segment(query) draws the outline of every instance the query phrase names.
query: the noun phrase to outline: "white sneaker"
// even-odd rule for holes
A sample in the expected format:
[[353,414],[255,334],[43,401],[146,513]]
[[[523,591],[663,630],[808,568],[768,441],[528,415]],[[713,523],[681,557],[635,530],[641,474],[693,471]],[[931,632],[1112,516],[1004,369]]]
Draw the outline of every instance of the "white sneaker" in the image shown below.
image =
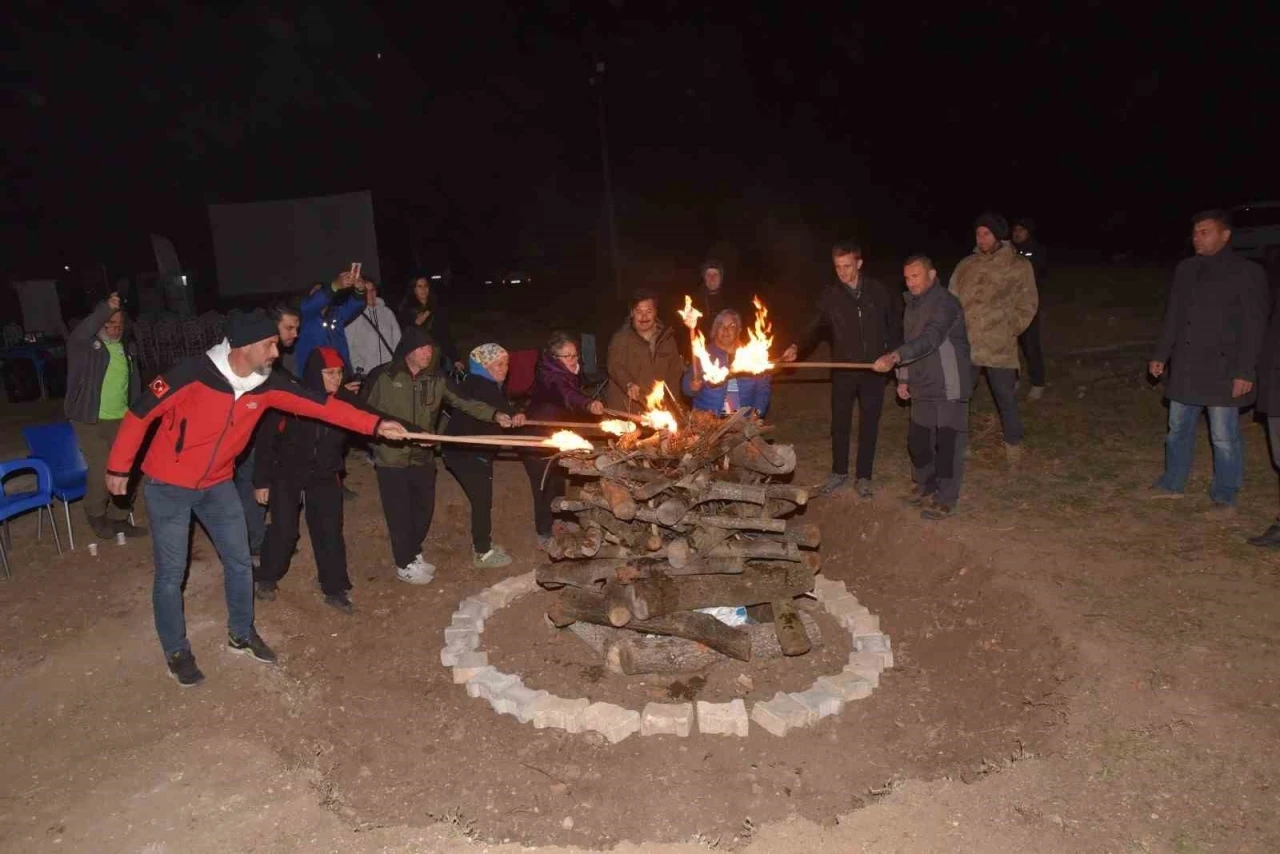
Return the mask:
[[405,567],[397,568],[397,578],[407,583],[422,585],[428,584],[434,579],[435,567],[418,556]]

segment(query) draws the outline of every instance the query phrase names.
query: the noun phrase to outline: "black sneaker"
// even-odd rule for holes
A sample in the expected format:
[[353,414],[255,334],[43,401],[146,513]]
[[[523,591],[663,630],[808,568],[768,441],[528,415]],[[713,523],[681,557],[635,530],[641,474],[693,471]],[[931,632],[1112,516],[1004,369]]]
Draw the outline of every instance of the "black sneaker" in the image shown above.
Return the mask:
[[97,537],[106,540],[110,540],[115,538],[115,528],[113,524],[106,519],[105,515],[97,516],[87,515],[87,519],[91,528]]
[[251,629],[249,636],[245,638],[238,638],[228,635],[228,649],[236,653],[248,655],[261,662],[274,664],[277,660],[277,656],[258,634],[255,629]]
[[277,595],[278,587],[277,583],[265,581],[254,583],[254,598],[261,601],[274,601]]
[[909,506],[924,506],[931,503],[937,489],[928,490],[920,485],[915,485],[906,500]]
[[135,525],[126,519],[111,523],[115,533],[123,533],[128,538],[138,538],[147,536],[149,532],[147,528]]
[[1252,546],[1275,549],[1280,548],[1280,523],[1274,523],[1261,535],[1249,538],[1246,542]]
[[324,596],[324,602],[328,605],[336,609],[349,616],[353,614],[354,609],[347,592],[337,594]]
[[183,687],[192,687],[203,681],[204,675],[196,665],[194,657],[189,650],[182,650],[167,657],[167,663],[169,674]]
[[848,475],[833,473],[821,484],[815,487],[810,489],[810,494],[816,496],[828,496],[844,488],[848,480]]
[[939,521],[949,518],[954,512],[954,507],[943,503],[939,501],[935,498],[931,505],[922,510],[921,514],[921,518],[928,521]]

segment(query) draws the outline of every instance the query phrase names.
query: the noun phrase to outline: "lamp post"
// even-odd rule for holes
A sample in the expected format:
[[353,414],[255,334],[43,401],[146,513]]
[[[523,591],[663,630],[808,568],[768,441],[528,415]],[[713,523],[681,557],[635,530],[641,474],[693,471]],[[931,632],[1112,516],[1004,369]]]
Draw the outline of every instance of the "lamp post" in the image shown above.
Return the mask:
[[623,292],[619,253],[618,235],[610,163],[605,115],[603,86],[606,65],[603,61],[597,61],[595,72],[590,79],[590,84],[596,93],[598,129],[600,141],[605,197],[605,210],[607,221],[610,253],[616,296],[620,302],[623,298]]

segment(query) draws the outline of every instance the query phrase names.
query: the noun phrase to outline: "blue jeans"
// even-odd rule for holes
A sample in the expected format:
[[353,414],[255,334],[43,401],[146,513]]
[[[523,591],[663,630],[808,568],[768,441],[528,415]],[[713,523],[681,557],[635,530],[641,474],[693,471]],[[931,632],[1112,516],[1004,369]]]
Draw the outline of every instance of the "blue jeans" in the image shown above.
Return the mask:
[[1154,486],[1177,493],[1183,493],[1190,471],[1196,438],[1196,429],[1202,411],[1208,409],[1214,473],[1210,493],[1211,500],[1217,503],[1234,505],[1237,493],[1243,484],[1243,448],[1237,407],[1208,407],[1169,401],[1169,426],[1166,442],[1166,469]]
[[229,633],[236,638],[247,638],[254,625],[253,581],[244,516],[235,485],[229,480],[206,489],[190,489],[168,484],[148,478],[143,488],[152,532],[155,573],[153,587],[153,608],[156,627],[165,656],[191,649],[187,640],[183,601],[184,579],[187,567],[192,514],[203,524],[222,561]]
[[251,554],[260,554],[265,537],[266,525],[266,508],[257,502],[254,491],[255,459],[256,455],[255,448],[251,447],[247,455],[235,469],[234,482],[242,504],[246,523],[248,542]]

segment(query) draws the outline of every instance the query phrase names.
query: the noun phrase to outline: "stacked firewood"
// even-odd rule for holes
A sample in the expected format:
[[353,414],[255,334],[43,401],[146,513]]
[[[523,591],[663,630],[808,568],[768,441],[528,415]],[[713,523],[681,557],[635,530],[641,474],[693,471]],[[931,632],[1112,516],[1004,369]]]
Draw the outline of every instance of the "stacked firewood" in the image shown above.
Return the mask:
[[[577,516],[576,529],[555,535],[546,550],[551,560],[536,569],[538,583],[559,593],[546,614],[556,627],[568,627],[603,654],[613,668],[625,673],[684,672],[701,669],[727,657],[743,661],[763,656],[804,654],[821,641],[816,624],[793,601],[812,589],[818,566],[819,527],[787,518],[808,501],[807,490],[777,481],[795,471],[795,448],[764,441],[769,428],[744,409],[725,419],[695,411],[677,432],[627,433],[601,453],[561,457],[559,462],[573,478],[585,480],[576,498],[557,500],[552,509]],[[732,626],[698,609],[747,606],[749,625]]]

